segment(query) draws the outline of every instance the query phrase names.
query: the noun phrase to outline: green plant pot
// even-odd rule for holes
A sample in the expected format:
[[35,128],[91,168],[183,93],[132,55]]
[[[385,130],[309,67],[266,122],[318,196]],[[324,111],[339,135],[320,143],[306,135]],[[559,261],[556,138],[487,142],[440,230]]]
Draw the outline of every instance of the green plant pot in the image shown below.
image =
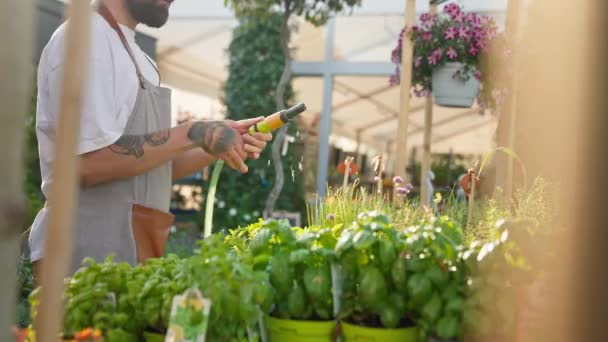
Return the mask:
[[164,342],[165,340],[165,335],[158,333],[149,332],[145,332],[143,333],[144,341],[147,342]]
[[417,342],[419,339],[419,331],[417,327],[396,329],[389,329],[364,327],[342,322],[342,333],[345,342]]
[[303,321],[279,319],[268,316],[266,316],[266,328],[268,332],[269,342],[276,342],[286,341],[293,342],[328,342],[333,340],[332,337],[335,326],[335,321]]

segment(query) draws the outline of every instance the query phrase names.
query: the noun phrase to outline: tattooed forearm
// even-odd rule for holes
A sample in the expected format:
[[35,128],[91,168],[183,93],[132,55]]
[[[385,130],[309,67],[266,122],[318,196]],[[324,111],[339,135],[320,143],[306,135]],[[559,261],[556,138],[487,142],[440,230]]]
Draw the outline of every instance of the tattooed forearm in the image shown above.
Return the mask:
[[223,122],[215,121],[207,121],[205,122],[195,122],[188,131],[188,138],[207,152],[213,155],[218,155],[227,151],[232,145],[237,137],[236,132]]
[[120,154],[134,156],[137,158],[143,157],[144,153],[144,145],[147,144],[151,146],[158,146],[167,142],[170,137],[170,130],[162,130],[162,131],[141,135],[123,135],[113,144],[108,148],[115,153]]

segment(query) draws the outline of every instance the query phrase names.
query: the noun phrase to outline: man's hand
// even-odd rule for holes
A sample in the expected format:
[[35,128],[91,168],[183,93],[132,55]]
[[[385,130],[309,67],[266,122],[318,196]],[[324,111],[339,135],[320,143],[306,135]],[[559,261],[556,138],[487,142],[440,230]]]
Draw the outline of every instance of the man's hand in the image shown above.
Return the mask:
[[271,133],[261,133],[257,132],[252,135],[250,135],[248,131],[250,127],[265,119],[263,117],[259,117],[257,118],[249,119],[237,121],[228,121],[229,126],[238,131],[241,135],[244,142],[244,150],[247,154],[249,158],[255,159],[259,158],[260,154],[266,146],[273,138]]
[[246,173],[248,169],[244,162],[247,156],[244,147],[243,139],[240,132],[230,126],[228,121],[196,121],[191,124],[187,134],[188,138],[195,144],[199,146],[209,154],[225,161],[231,167],[236,170]]

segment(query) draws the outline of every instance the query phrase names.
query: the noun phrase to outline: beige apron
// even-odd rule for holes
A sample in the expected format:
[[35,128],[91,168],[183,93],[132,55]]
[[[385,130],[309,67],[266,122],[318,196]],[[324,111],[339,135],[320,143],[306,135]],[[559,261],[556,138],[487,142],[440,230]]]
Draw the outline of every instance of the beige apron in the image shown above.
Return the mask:
[[[174,216],[169,213],[172,178],[172,163],[168,162],[140,176],[108,183],[80,190],[75,231],[75,246],[71,270],[71,274],[79,268],[83,258],[90,257],[101,263],[109,254],[115,254],[115,261],[128,263],[133,265],[148,258],[162,256]],[[154,85],[144,78],[123,33],[107,9],[102,4],[98,11],[116,31],[134,63],[139,81],[139,88],[135,104],[123,134],[140,135],[171,128],[171,93],[170,89]]]

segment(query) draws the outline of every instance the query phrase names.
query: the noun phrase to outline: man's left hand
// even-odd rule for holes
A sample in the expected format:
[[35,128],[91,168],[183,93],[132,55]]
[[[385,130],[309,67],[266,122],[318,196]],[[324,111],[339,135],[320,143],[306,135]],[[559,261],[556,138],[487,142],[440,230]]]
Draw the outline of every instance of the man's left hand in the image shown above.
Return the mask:
[[269,142],[272,140],[272,133],[261,133],[257,132],[252,135],[250,135],[248,131],[250,127],[264,120],[264,117],[259,117],[257,118],[249,119],[237,121],[229,121],[229,126],[234,129],[241,133],[243,139],[245,152],[247,152],[248,157],[254,159],[258,159],[261,153]]

